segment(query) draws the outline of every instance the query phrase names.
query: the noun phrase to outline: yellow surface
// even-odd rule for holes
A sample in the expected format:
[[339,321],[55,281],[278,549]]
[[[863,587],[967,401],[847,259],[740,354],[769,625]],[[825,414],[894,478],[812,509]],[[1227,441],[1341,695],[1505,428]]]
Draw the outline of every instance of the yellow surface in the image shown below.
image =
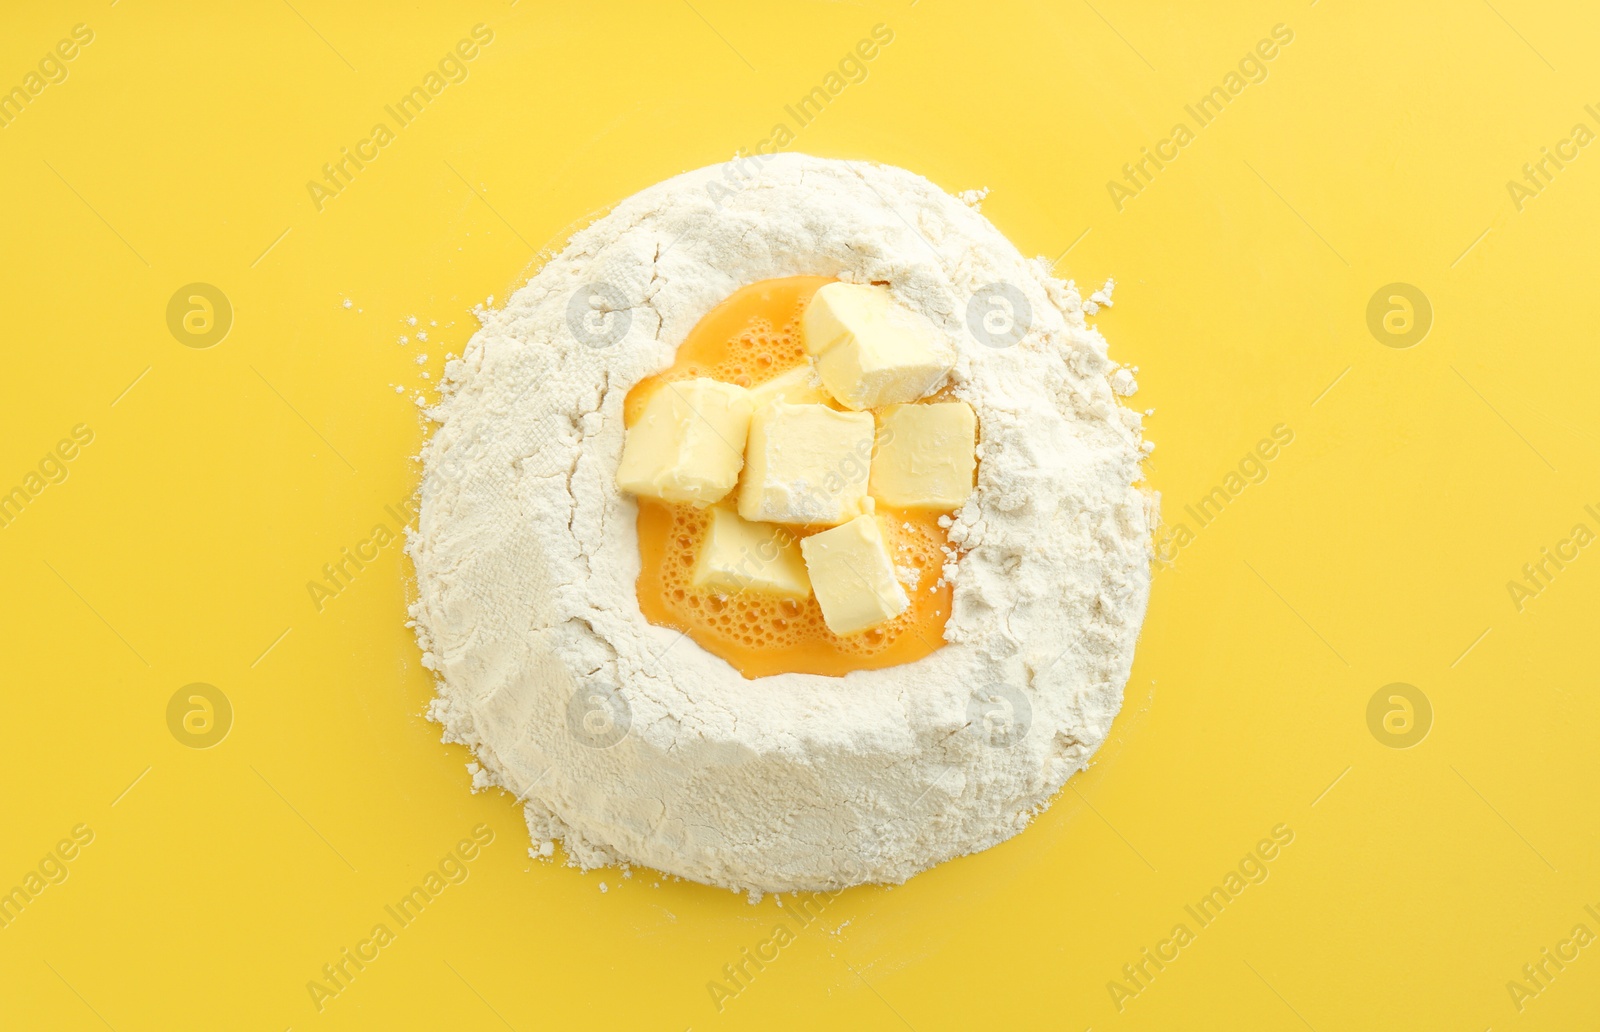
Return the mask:
[[[268,0],[251,4],[83,5],[9,13],[0,46],[0,88],[10,88],[80,22],[95,39],[0,135],[6,332],[0,487],[18,483],[79,423],[95,436],[0,535],[7,660],[0,886],[18,882],[77,824],[94,838],[0,936],[0,1022],[7,1028],[836,1028],[1577,1029],[1600,1011],[1600,954],[1590,945],[1518,1013],[1506,986],[1600,902],[1594,631],[1600,560],[1585,549],[1518,611],[1506,584],[1597,512],[1594,308],[1600,153],[1588,145],[1519,210],[1506,185],[1591,115],[1600,14],[1580,3],[1235,5],[1222,14],[1147,3],[837,5],[768,10],[717,0],[641,5],[476,4],[451,13]],[[1020,838],[895,887],[846,892],[718,1013],[705,986],[784,916],[721,890],[534,863],[510,798],[467,794],[466,754],[421,717],[431,690],[404,622],[407,568],[387,535],[416,480],[418,378],[469,339],[471,305],[523,283],[536,251],[591,214],[658,179],[756,145],[881,21],[895,36],[790,146],[823,155],[894,162],[952,189],[990,186],[985,211],[1014,241],[1090,285],[1117,276],[1116,309],[1095,320],[1140,375],[1168,517],[1194,532],[1159,576],[1123,713],[1093,766]],[[305,987],[480,823],[495,840],[319,1014]],[[318,212],[305,188],[481,21],[496,35],[451,85]],[[1278,824],[1294,842],[1119,1013],[1107,987]],[[1281,22],[1294,40],[1119,213],[1106,187]],[[219,287],[235,315],[221,343],[194,350],[167,329],[168,299],[193,282]],[[1426,338],[1397,350],[1368,331],[1368,299],[1393,282],[1420,289],[1433,310]],[[1434,724],[1419,745],[1395,750],[1368,728],[1368,699],[1401,681],[1427,698]],[[306,587],[348,547],[379,555],[319,611]],[[1242,465],[1257,478],[1200,530],[1183,512]],[[1280,423],[1294,439],[1260,466],[1246,455]],[[211,749],[188,748],[225,709],[233,726]],[[398,347],[412,313],[431,339]]]

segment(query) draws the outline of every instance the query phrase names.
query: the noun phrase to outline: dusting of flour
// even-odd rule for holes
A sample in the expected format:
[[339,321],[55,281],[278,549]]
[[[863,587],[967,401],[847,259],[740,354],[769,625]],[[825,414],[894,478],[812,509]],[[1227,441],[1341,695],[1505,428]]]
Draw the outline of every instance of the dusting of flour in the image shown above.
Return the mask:
[[[1085,302],[1041,260],[1027,261],[975,208],[902,169],[784,154],[734,178],[720,165],[681,175],[638,193],[577,235],[498,311],[487,311],[464,356],[448,364],[443,399],[429,414],[440,424],[424,447],[421,513],[408,541],[419,588],[412,614],[425,662],[439,682],[430,717],[476,753],[475,787],[501,786],[522,801],[538,856],[557,838],[578,866],[638,863],[701,882],[752,892],[834,888],[862,882],[898,882],[948,858],[987,848],[1019,832],[1104,741],[1121,701],[1149,592],[1150,503],[1140,489],[1141,417],[1116,401],[1134,385],[1084,318]],[[944,329],[960,355],[950,385],[976,411],[980,431],[978,488],[950,523],[946,576],[955,590],[943,647],[910,664],[836,678],[795,673],[749,680],[675,630],[647,624],[637,603],[636,504],[614,485],[623,439],[623,397],[638,380],[669,365],[690,328],[733,291],[760,280],[804,274],[880,283]]]

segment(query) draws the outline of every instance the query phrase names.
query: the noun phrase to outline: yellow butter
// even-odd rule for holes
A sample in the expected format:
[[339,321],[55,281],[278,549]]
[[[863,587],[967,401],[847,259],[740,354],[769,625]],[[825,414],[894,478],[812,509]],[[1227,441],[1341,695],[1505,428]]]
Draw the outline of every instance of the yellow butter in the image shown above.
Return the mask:
[[873,515],[860,515],[839,526],[804,538],[800,544],[806,567],[826,625],[834,633],[842,636],[860,632],[894,617],[908,608],[909,600],[903,587],[898,580],[881,529]]
[[747,591],[756,591],[788,598],[803,599],[811,595],[811,586],[796,537],[781,527],[745,521],[727,507],[717,506],[710,510],[710,521],[691,575],[692,585],[731,594]]
[[649,397],[638,420],[627,431],[616,481],[622,490],[640,496],[704,506],[723,499],[738,483],[752,408],[746,389],[706,378],[666,382]]
[[875,427],[871,413],[838,411],[821,404],[791,404],[780,400],[761,407],[751,420],[737,506],[739,515],[750,521],[821,525],[836,525],[872,508],[866,489]]
[[973,489],[973,477],[976,466],[976,419],[970,405],[958,401],[890,406],[879,412],[879,435],[871,466],[869,489],[873,498],[887,505],[904,508],[952,510],[964,504]]
[[915,401],[932,391],[953,367],[954,351],[930,320],[894,302],[885,287],[835,282],[820,287],[802,315],[803,345],[814,360],[823,385],[838,402],[853,411]]
[[753,410],[775,401],[783,400],[793,404],[804,403],[827,403],[831,397],[816,380],[815,373],[808,362],[749,389]]

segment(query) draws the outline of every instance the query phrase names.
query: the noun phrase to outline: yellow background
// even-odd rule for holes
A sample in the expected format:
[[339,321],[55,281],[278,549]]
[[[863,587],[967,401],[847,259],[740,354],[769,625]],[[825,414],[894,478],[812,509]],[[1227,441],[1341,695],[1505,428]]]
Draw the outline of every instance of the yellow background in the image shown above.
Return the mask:
[[[1586,948],[1519,1014],[1505,985],[1600,905],[1595,678],[1600,556],[1584,551],[1519,611],[1505,585],[1599,506],[1594,319],[1600,148],[1588,147],[1518,211],[1506,187],[1600,102],[1600,13],[1581,3],[1238,3],[1217,14],[1129,0],[987,4],[483,3],[436,11],[308,0],[156,5],[128,1],[9,12],[0,48],[0,88],[10,89],[79,22],[96,37],[0,136],[6,384],[0,415],[0,490],[21,482],[74,425],[89,424],[95,439],[0,535],[6,659],[0,888],[19,882],[75,824],[95,839],[0,935],[0,1023],[9,1028],[915,1028],[1576,1029],[1600,1012],[1600,947]],[[1090,287],[1116,276],[1116,309],[1097,317],[1117,359],[1138,366],[1155,451],[1149,476],[1175,522],[1280,422],[1295,440],[1159,573],[1123,712],[1094,763],[1023,836],[895,887],[850,890],[719,1014],[705,985],[783,915],[722,890],[533,862],[509,797],[468,793],[467,756],[422,717],[431,688],[404,620],[408,567],[394,545],[318,613],[305,586],[412,491],[422,427],[414,399],[473,332],[472,306],[516,288],[575,223],[655,181],[754,145],[880,21],[895,37],[791,148],[905,166],[949,189],[993,188],[984,210],[1017,244]],[[305,987],[478,822],[494,829],[494,844],[319,1015]],[[496,33],[469,69],[319,213],[305,188],[478,22]],[[1106,988],[1278,823],[1296,836],[1268,870],[1119,1013]],[[1105,188],[1280,22],[1295,34],[1252,85],[1119,212]],[[214,283],[236,308],[226,340],[196,351],[168,332],[167,300],[189,282]],[[1416,285],[1435,309],[1429,336],[1408,350],[1384,346],[1367,327],[1368,298],[1393,281]],[[191,750],[167,727],[167,700],[192,681],[217,685],[235,709],[227,739]],[[1392,681],[1416,685],[1435,710],[1421,745],[1391,749],[1367,726],[1367,700]],[[414,314],[430,340],[397,345]]]

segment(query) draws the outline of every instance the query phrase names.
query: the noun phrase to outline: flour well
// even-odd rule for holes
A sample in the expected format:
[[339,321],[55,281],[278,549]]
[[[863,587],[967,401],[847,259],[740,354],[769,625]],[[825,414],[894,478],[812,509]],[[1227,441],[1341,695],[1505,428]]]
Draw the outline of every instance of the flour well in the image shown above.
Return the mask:
[[[437,429],[425,446],[421,514],[408,546],[419,578],[412,618],[439,692],[429,715],[476,752],[475,787],[501,786],[522,800],[537,855],[554,838],[580,866],[631,862],[723,887],[759,891],[834,888],[865,881],[892,882],[1015,835],[1102,743],[1118,710],[1147,600],[1150,504],[1140,490],[1140,416],[1117,403],[1133,378],[1108,359],[1104,338],[1084,323],[1084,302],[1041,261],[1026,261],[975,208],[900,169],[785,155],[683,174],[639,193],[581,232],[499,311],[487,311],[463,358],[448,363]],[[914,663],[837,678],[793,673],[749,680],[678,632],[645,622],[634,591],[639,569],[635,505],[614,483],[623,440],[622,397],[640,378],[666,367],[692,326],[734,290],[761,280],[808,273],[881,284],[943,329],[960,356],[949,382],[979,417],[978,490],[950,522],[945,576],[955,589],[943,647]]]

